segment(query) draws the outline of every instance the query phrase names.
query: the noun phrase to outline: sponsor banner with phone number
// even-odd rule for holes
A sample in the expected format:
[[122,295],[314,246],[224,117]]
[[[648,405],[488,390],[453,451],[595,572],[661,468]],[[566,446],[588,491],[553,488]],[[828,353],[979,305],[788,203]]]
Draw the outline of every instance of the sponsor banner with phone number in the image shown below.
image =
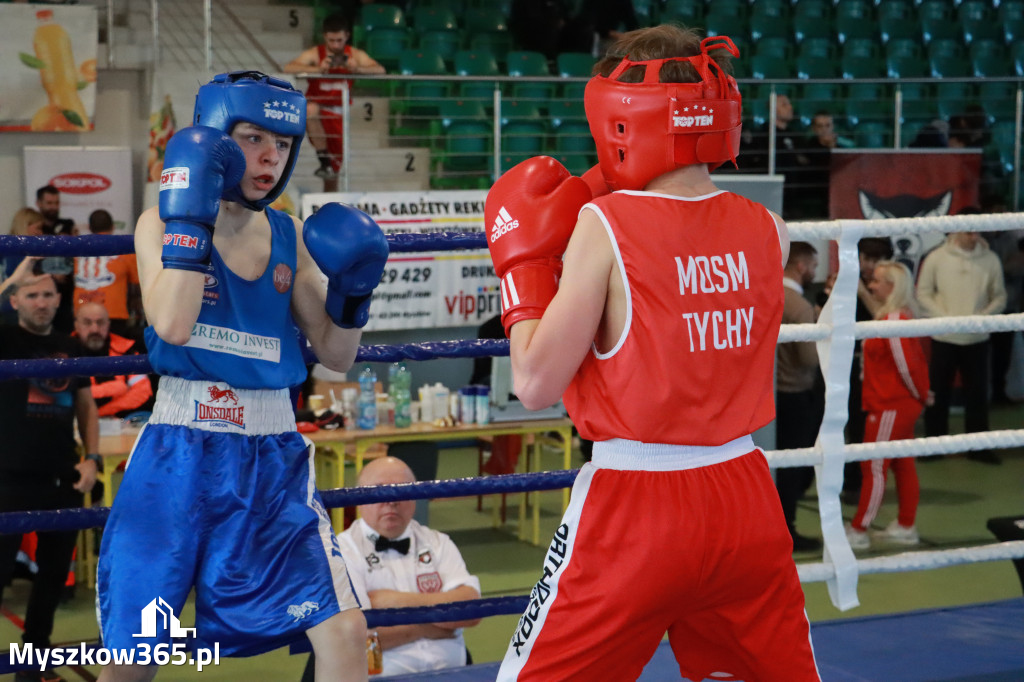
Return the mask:
[[[469,326],[476,327],[500,312],[499,284],[487,249],[393,254],[387,264],[380,284],[374,294],[367,331],[377,331],[437,327]],[[307,193],[302,197],[302,218],[311,215],[319,206],[332,201],[353,205],[371,216],[386,233],[484,232],[484,190],[454,190],[450,191],[393,192]]]

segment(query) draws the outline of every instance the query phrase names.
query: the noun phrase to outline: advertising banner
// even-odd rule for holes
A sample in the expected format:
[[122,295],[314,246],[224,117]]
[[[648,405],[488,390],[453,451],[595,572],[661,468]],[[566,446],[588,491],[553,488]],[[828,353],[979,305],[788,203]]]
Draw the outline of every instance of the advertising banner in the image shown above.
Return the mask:
[[[894,150],[872,149],[835,149],[831,156],[830,195],[830,218],[835,219],[874,219],[955,215],[961,208],[978,204],[981,155],[980,149],[904,149]],[[943,240],[943,233],[923,233],[919,235],[904,236],[894,241],[895,258],[909,267],[914,274],[923,254]],[[833,263],[832,272],[838,267]]]
[[[391,254],[379,288],[375,290],[367,331],[376,331],[436,327],[477,326],[500,312],[499,288],[488,250],[470,250]],[[302,217],[310,216],[322,203],[337,201],[355,206],[372,217],[386,233],[483,232],[485,191],[468,190],[464,191],[433,191],[342,193],[313,193],[302,195]]]
[[133,206],[131,151],[129,147],[73,147],[29,146],[24,148],[25,206],[35,207],[37,188],[48,185],[54,185],[61,193],[61,216],[74,220],[80,234],[88,234],[88,215],[96,209],[106,209],[115,221],[115,233],[131,233],[137,216]]
[[98,33],[96,8],[23,4],[0,4],[0,21],[3,27],[4,40],[0,42],[0,131],[73,132],[91,130],[96,98],[96,64]]

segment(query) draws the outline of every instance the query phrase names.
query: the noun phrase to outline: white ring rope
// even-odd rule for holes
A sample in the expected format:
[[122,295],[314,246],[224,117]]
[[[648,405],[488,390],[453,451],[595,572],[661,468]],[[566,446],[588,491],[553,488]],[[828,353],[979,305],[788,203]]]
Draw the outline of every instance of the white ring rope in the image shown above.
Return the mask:
[[932,232],[989,232],[1006,231],[1024,228],[1024,213],[1003,213],[997,214],[930,217],[926,218],[895,218],[891,219],[815,221],[788,223],[788,229],[791,239],[795,241],[822,240],[837,240],[842,230],[854,228],[859,229],[862,237],[897,237]]
[[832,602],[842,611],[859,605],[856,588],[858,574],[918,570],[964,563],[1024,557],[1024,542],[1006,542],[974,548],[914,552],[857,561],[847,541],[839,496],[846,461],[956,453],[973,450],[1024,446],[1024,430],[1008,430],[877,443],[845,444],[844,431],[848,416],[849,379],[855,339],[923,336],[962,332],[986,333],[1024,329],[1024,314],[951,317],[912,320],[856,322],[857,285],[859,278],[858,242],[863,237],[906,236],[924,233],[1002,231],[1024,229],[1024,213],[1007,214],[793,223],[788,226],[792,240],[838,240],[839,270],[829,298],[816,324],[783,325],[778,342],[815,341],[825,384],[825,410],[815,447],[766,452],[770,466],[814,465],[824,546],[823,563],[798,565],[802,581],[826,581]]
[[[1024,329],[1024,313],[995,315],[976,315],[952,317],[925,318],[909,320],[888,320],[856,322],[854,326],[854,335],[855,339],[929,336],[952,333],[987,333],[1013,331]],[[832,328],[822,323],[807,323],[805,324],[786,324],[781,326],[778,342],[782,343],[798,341],[819,341],[829,338]]]
[[[1024,558],[1024,541],[1010,541],[974,547],[943,550],[926,550],[858,560],[856,564],[859,574],[891,573],[933,569],[978,562],[1019,559]],[[821,582],[833,579],[835,575],[834,565],[827,563],[798,564],[797,569],[801,582]]]

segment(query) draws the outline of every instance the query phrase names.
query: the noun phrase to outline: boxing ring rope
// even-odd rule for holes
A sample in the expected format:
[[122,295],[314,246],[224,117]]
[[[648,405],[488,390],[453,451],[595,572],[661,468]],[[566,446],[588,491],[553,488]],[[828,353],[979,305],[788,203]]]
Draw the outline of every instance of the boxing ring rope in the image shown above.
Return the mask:
[[[832,602],[843,611],[857,605],[857,575],[931,569],[967,563],[1024,558],[1024,541],[1004,542],[968,548],[921,551],[857,560],[846,540],[839,498],[844,462],[889,457],[909,457],[1024,445],[1024,429],[863,444],[845,444],[843,433],[848,411],[849,376],[855,339],[921,336],[961,331],[988,332],[1024,329],[1024,314],[892,321],[855,322],[856,285],[859,275],[857,243],[862,237],[911,235],[927,232],[1003,231],[1024,228],[1024,213],[879,220],[844,220],[789,224],[791,240],[838,240],[840,269],[830,297],[816,324],[783,325],[778,342],[816,341],[826,386],[826,408],[815,447],[765,452],[772,467],[815,465],[824,549],[822,562],[797,565],[801,582],[827,582]],[[577,471],[558,471],[368,488],[354,488],[322,491],[325,507],[350,506],[382,500],[442,498],[494,493],[560,489],[571,485]],[[0,379],[146,372],[151,370],[145,355],[113,358],[81,358],[61,360],[12,360],[0,362]],[[446,606],[366,611],[371,626],[406,623],[420,623],[521,613],[526,604],[526,596],[479,600]],[[131,236],[31,237],[0,235],[0,255],[117,255],[134,251]],[[389,346],[361,346],[356,361],[375,362],[508,355],[506,340],[473,340]],[[0,514],[0,533],[21,533],[30,530],[83,529],[103,525],[110,510],[103,508]],[[389,244],[393,253],[484,248],[487,241],[483,233],[388,234]],[[0,674],[12,670],[0,661]]]

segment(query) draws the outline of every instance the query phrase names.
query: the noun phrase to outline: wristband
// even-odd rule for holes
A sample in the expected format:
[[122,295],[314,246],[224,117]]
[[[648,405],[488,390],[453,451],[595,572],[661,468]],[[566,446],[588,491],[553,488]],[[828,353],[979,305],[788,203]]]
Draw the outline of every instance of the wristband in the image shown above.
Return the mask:
[[211,260],[212,248],[212,227],[198,223],[179,220],[174,220],[166,222],[161,258],[164,268],[188,270],[205,273],[212,270]]
[[96,464],[98,473],[103,473],[104,469],[103,458],[100,454],[94,453],[88,453],[84,459],[88,461],[92,461]]

